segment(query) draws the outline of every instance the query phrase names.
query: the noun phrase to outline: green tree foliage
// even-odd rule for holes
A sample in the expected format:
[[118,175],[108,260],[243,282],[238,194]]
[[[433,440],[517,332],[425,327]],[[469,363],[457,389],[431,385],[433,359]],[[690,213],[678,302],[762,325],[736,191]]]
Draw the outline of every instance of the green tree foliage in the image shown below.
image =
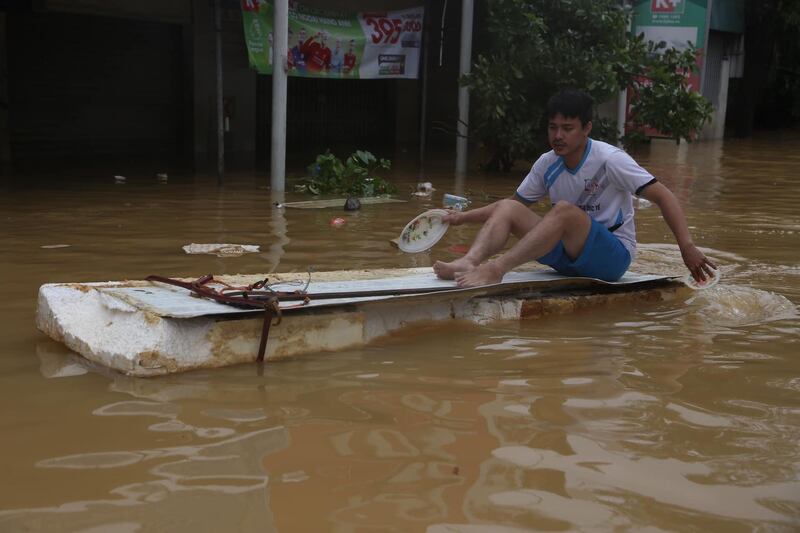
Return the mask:
[[[487,168],[509,170],[515,159],[536,157],[544,144],[545,108],[548,97],[564,87],[579,87],[592,95],[597,103],[614,98],[620,89],[632,83],[636,87],[633,111],[638,126],[652,125],[673,138],[691,140],[692,134],[710,114],[710,104],[699,95],[686,89],[685,73],[694,66],[693,52],[663,51],[664,45],[650,47],[640,38],[627,35],[628,13],[617,0],[493,0],[488,4],[487,41],[478,55],[471,72],[461,80],[476,98],[470,129],[487,148],[490,159],[486,164]],[[614,142],[615,130],[613,123],[595,118],[593,135]]]
[[[678,142],[682,139],[691,141],[693,135],[712,114],[713,108],[708,100],[686,86],[686,80],[696,69],[696,49],[692,46],[683,51],[672,48],[664,49],[663,43],[651,43],[646,44],[647,53],[645,57],[652,59],[641,66],[647,75],[632,77],[629,82],[634,94],[631,107],[631,119],[634,126],[634,131],[625,142],[635,141],[643,137],[642,129],[647,126],[654,128],[664,135],[671,137]],[[634,46],[640,49],[645,44],[640,36],[631,41]]]

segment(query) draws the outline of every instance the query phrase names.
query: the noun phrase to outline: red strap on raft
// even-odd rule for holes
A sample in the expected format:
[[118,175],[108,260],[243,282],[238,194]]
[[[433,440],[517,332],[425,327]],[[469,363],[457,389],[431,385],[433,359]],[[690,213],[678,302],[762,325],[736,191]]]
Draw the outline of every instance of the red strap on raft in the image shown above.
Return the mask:
[[[281,311],[279,305],[280,299],[309,301],[305,291],[283,292],[269,290],[267,283],[267,279],[242,287],[233,286],[219,280],[214,280],[213,275],[209,274],[190,282],[183,281],[156,275],[151,275],[145,278],[148,281],[154,281],[180,287],[188,290],[200,297],[207,298],[226,305],[250,309],[264,309],[264,316],[261,337],[257,357],[257,362],[263,362],[270,328],[273,318],[277,317],[276,325],[280,323],[281,317]],[[223,285],[223,289],[218,290],[207,285],[212,282]]]

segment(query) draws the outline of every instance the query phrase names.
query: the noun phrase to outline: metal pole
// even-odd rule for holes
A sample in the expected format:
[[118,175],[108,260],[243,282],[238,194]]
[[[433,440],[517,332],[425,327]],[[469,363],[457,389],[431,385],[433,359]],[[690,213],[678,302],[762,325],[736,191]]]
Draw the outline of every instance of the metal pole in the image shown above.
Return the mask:
[[424,166],[426,147],[426,137],[427,129],[426,125],[427,117],[427,101],[428,71],[430,35],[430,16],[427,4],[425,8],[422,41],[423,39],[423,64],[421,73],[422,83],[421,89],[420,118],[420,136],[419,159],[419,176],[421,182],[424,174]]
[[717,96],[717,106],[712,123],[714,131],[713,139],[724,139],[726,115],[730,74],[730,60],[726,56],[722,61],[720,67],[720,84]]
[[223,102],[223,79],[222,56],[221,25],[221,13],[220,0],[214,0],[214,7],[215,29],[216,67],[216,96],[217,118],[217,178],[218,186],[223,185],[225,164],[224,159],[224,125]]
[[[460,86],[458,93],[458,104],[459,116],[457,125],[456,168],[455,173],[457,179],[461,179],[466,175],[467,161],[467,143],[469,115],[469,92],[467,87]],[[473,21],[473,11],[474,5],[473,0],[462,0],[462,19],[459,72],[459,77],[470,73]]]
[[[700,87],[696,89],[698,93],[702,95],[704,90],[707,76],[706,75],[707,68],[708,63],[707,58],[711,20],[711,16],[713,7],[714,0],[708,0],[706,8],[706,14],[705,27],[703,37],[703,50],[702,54],[703,60],[703,65],[700,71]],[[697,41],[693,44],[697,45]]]
[[275,0],[273,28],[274,30],[273,47],[272,101],[270,186],[273,193],[285,191],[286,130],[287,110],[287,75],[286,68],[288,52],[288,0]]
[[619,91],[617,103],[617,145],[622,147],[622,139],[625,134],[625,127],[627,112],[627,88],[624,88]]

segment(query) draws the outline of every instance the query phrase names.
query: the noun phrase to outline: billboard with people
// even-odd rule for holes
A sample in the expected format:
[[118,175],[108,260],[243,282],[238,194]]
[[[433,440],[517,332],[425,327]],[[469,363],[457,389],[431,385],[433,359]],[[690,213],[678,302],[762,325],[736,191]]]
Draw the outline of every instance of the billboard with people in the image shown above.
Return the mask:
[[[351,13],[310,7],[289,1],[287,71],[289,75],[311,77],[384,79],[389,78],[418,78],[424,9],[420,7],[391,11]],[[245,39],[247,44],[250,65],[262,74],[271,74],[274,66],[273,4],[266,0],[241,0]]]

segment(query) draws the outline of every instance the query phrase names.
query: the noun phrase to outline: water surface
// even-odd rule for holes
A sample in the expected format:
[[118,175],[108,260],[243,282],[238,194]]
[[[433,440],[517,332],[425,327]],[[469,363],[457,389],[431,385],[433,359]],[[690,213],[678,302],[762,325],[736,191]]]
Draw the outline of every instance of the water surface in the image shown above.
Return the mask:
[[[0,308],[0,478],[0,531],[472,531],[588,530],[796,531],[800,523],[800,319],[800,213],[798,136],[772,135],[749,140],[676,146],[660,142],[635,152],[637,159],[679,195],[697,243],[722,267],[723,281],[716,288],[674,301],[617,305],[521,322],[500,322],[481,327],[455,323],[397,333],[360,349],[314,354],[260,368],[252,364],[148,380],[85,368],[72,353],[35,330],[36,291],[45,282],[139,279],[149,274],[197,276],[207,273],[259,273],[322,270],[430,266],[435,259],[456,257],[448,247],[471,242],[476,228],[452,228],[431,253],[404,255],[389,244],[407,221],[426,208],[438,206],[443,192],[464,192],[479,206],[513,191],[526,170],[507,176],[470,176],[460,191],[444,163],[425,176],[437,189],[432,201],[409,198],[417,173],[402,166],[391,175],[408,203],[366,207],[359,212],[274,209],[264,176],[237,175],[219,190],[212,178],[174,175],[164,184],[148,173],[131,174],[123,185],[107,177],[67,173],[17,178],[1,186],[0,268],[5,303]],[[656,207],[636,212],[640,249],[636,271],[682,275],[680,254]],[[191,242],[260,244],[262,252],[235,258],[185,255],[180,247]],[[329,226],[335,215],[347,219],[343,228]]]

